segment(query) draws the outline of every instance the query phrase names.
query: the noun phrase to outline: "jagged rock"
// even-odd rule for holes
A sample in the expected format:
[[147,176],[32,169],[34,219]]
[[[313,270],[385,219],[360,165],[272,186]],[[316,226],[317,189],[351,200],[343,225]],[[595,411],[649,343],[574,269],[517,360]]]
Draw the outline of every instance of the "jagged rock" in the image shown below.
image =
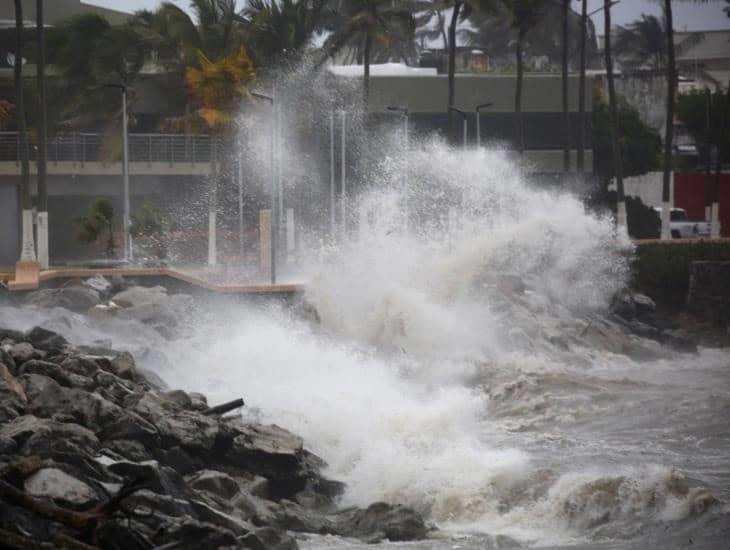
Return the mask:
[[25,480],[23,489],[32,496],[52,499],[75,505],[85,505],[98,500],[98,495],[90,486],[57,468],[43,468]]
[[61,363],[61,366],[65,371],[88,377],[93,377],[96,372],[99,368],[98,365],[93,356],[78,355],[64,358]]
[[163,533],[156,537],[154,542],[160,546],[170,544],[172,548],[183,550],[197,550],[201,548],[234,548],[239,546],[237,538],[230,530],[208,523],[195,521],[189,518],[185,518],[176,522]]
[[133,406],[133,410],[148,420],[156,426],[162,439],[162,445],[166,447],[178,446],[192,451],[207,452],[212,450],[221,431],[221,427],[218,421],[214,419],[195,412],[180,410],[176,403],[152,392],[148,392]]
[[368,542],[378,542],[385,539],[392,541],[420,540],[426,537],[427,529],[422,517],[411,508],[379,502],[371,505],[366,509],[354,509],[342,511],[334,517],[334,532],[341,536],[355,537]]
[[23,404],[27,403],[28,399],[22,386],[10,372],[4,364],[0,363],[0,398],[4,404],[8,399],[17,399]]
[[79,313],[83,313],[95,305],[99,303],[100,297],[98,291],[88,286],[72,286],[64,288],[48,289],[43,289],[28,293],[25,298],[25,304],[32,305],[40,308],[49,309],[55,307],[59,307]]
[[158,449],[155,455],[156,459],[161,463],[175,470],[182,475],[187,475],[197,470],[202,465],[202,461],[197,457],[194,459],[189,453],[177,446],[167,449]]
[[35,349],[32,344],[25,342],[19,342],[10,346],[7,351],[13,358],[16,364],[21,364],[29,360],[40,358],[42,355],[40,351]]
[[34,359],[24,362],[19,369],[19,374],[35,374],[44,376],[52,379],[62,386],[71,387],[72,384],[68,376],[64,371],[63,368],[55,363]]
[[105,293],[109,291],[112,287],[112,283],[107,280],[104,276],[100,275],[95,276],[87,279],[81,283],[85,286],[90,288],[98,293]]
[[163,495],[168,495],[175,498],[182,498],[191,497],[192,493],[181,476],[177,472],[170,468],[160,465],[156,460],[151,460],[142,462],[122,461],[111,462],[105,466],[109,471],[126,479],[143,479],[146,485],[151,491]]
[[190,476],[186,479],[192,488],[201,491],[206,491],[229,500],[240,491],[240,487],[237,481],[225,473],[213,470],[201,470]]
[[111,451],[123,459],[134,462],[141,462],[153,460],[153,453],[145,447],[141,442],[133,440],[123,439],[112,439],[104,442],[104,446],[103,452]]
[[155,533],[141,522],[131,522],[127,517],[116,521],[105,521],[96,529],[96,536],[98,545],[106,550],[151,550],[154,546],[150,539]]
[[164,398],[175,403],[179,408],[184,409],[193,409],[192,400],[189,395],[185,392],[181,390],[174,390],[163,393]]
[[204,411],[208,409],[208,404],[206,396],[202,394],[194,392],[190,392],[188,395],[191,401],[191,409],[200,411]]
[[20,377],[20,381],[23,386],[29,401],[28,409],[31,413],[41,417],[49,417],[60,414],[72,419],[77,423],[97,431],[124,415],[124,411],[118,406],[102,397],[97,393],[88,392],[75,388],[65,388],[49,377],[36,374],[25,374]]
[[153,303],[158,303],[168,299],[167,289],[161,286],[146,287],[138,286],[133,286],[112,296],[111,301],[124,308],[128,308]]
[[35,347],[45,351],[59,351],[68,345],[68,341],[58,334],[49,330],[39,327],[35,327],[26,334],[27,340]]
[[96,450],[100,444],[93,432],[81,426],[74,424],[63,423],[50,419],[39,418],[33,415],[25,415],[4,424],[0,428],[0,438],[4,437],[14,440],[21,450],[22,454],[28,455],[33,454],[46,455],[50,452],[61,452],[65,451],[81,453]]
[[129,352],[122,352],[112,359],[109,365],[109,370],[118,377],[127,379],[134,380],[136,375],[136,370],[134,358]]
[[274,518],[273,520],[262,521],[265,518],[258,518],[261,522],[260,525],[267,525],[276,527],[283,530],[294,531],[320,533],[336,533],[336,528],[327,518],[316,512],[304,508],[298,504],[284,499],[274,505],[270,505],[270,512]]

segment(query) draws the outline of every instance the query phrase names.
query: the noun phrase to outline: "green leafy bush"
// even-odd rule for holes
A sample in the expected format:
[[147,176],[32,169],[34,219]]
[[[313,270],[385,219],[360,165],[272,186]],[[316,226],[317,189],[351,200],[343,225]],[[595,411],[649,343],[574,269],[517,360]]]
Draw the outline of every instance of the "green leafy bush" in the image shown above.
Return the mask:
[[115,246],[114,242],[113,227],[114,209],[110,200],[105,198],[98,198],[91,201],[88,214],[76,218],[74,222],[78,228],[78,239],[83,242],[88,243],[92,243],[98,240],[106,231],[107,235],[107,254],[113,257]]
[[730,242],[724,241],[714,241],[699,240],[690,242],[674,242],[646,244],[637,246],[633,270],[633,285],[641,292],[648,295],[658,302],[667,306],[677,308],[682,306],[686,297],[689,285],[690,264],[694,261],[730,261]]

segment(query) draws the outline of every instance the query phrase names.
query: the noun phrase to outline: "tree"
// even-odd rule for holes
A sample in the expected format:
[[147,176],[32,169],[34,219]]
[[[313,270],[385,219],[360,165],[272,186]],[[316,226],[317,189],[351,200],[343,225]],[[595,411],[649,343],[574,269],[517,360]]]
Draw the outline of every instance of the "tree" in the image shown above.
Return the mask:
[[121,115],[119,104],[119,90],[104,86],[108,84],[123,84],[129,87],[133,84],[144,62],[146,50],[140,35],[130,26],[113,27],[101,16],[90,13],[75,16],[64,22],[57,31],[49,35],[48,51],[50,61],[59,69],[64,87],[57,93],[65,105],[60,114],[62,127],[86,130],[94,129],[115,136],[120,135]]
[[613,164],[614,175],[616,180],[617,198],[617,227],[620,232],[626,232],[627,224],[625,198],[624,194],[622,164],[622,156],[620,146],[620,133],[617,98],[615,90],[611,44],[612,40],[611,33],[611,0],[604,0],[604,53],[609,99],[610,121]]
[[45,68],[45,28],[43,14],[44,0],[37,0],[36,16],[37,49],[36,56],[38,99],[37,136],[37,163],[38,209],[37,222],[38,258],[41,268],[45,269],[49,268],[48,229],[48,203],[46,173],[46,143],[47,121]]
[[[636,108],[632,107],[622,96],[617,96],[618,133],[621,137],[619,144],[622,161],[622,172],[625,177],[637,176],[659,169],[662,143],[658,132],[643,122]],[[616,176],[613,152],[611,111],[608,105],[597,92],[593,98],[592,138],[594,159],[594,172],[605,185]]]
[[540,20],[542,14],[550,0],[505,0],[504,4],[507,9],[510,25],[515,30],[517,35],[515,48],[517,71],[517,78],[515,94],[516,136],[517,147],[520,154],[524,153],[524,133],[522,109],[522,91],[524,67],[523,62],[523,48],[527,34]]
[[569,24],[570,0],[563,0],[562,5],[562,68],[562,101],[564,133],[563,162],[563,172],[570,172],[570,120],[568,103],[569,99],[568,81],[569,73],[568,55],[569,47]]
[[240,20],[244,26],[244,40],[257,67],[269,67],[296,60],[312,41],[318,31],[323,27],[325,17],[330,15],[327,11],[328,4],[326,0],[249,0],[240,15]]
[[[335,11],[337,15],[329,26],[333,31],[324,44],[324,50],[327,56],[332,56],[345,48],[355,46],[361,53],[361,58],[363,66],[363,97],[366,108],[369,96],[369,83],[371,56],[374,42],[387,46],[391,38],[401,35],[409,37],[412,42],[415,33],[415,20],[412,12],[407,6],[393,3],[389,0],[339,0]],[[359,50],[361,44],[363,49]]]
[[579,76],[579,134],[577,156],[576,160],[577,164],[577,171],[583,174],[585,167],[585,145],[586,141],[585,114],[586,110],[585,105],[586,92],[585,88],[586,76],[586,48],[588,17],[587,12],[587,0],[581,0],[581,16],[580,39]]
[[97,198],[90,203],[89,211],[86,215],[77,217],[74,221],[78,228],[78,239],[86,243],[93,243],[102,237],[106,231],[107,237],[106,252],[109,257],[113,257],[115,249],[113,226],[114,211],[113,206],[110,200],[105,198]]
[[20,261],[29,262],[36,262],[36,257],[33,234],[32,203],[29,169],[29,152],[24,103],[24,87],[22,73],[22,68],[24,60],[23,39],[23,21],[22,0],[14,0],[15,8],[15,17],[16,45],[14,55],[14,80],[16,99],[16,116],[20,146],[21,170],[22,223],[22,240]]

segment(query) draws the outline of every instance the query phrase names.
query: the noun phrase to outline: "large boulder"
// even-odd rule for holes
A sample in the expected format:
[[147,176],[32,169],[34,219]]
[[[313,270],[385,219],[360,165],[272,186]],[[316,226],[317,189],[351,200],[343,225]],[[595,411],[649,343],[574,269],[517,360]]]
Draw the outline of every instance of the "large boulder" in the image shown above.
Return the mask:
[[25,480],[24,485],[25,492],[31,496],[51,499],[74,505],[81,506],[97,501],[99,497],[92,487],[80,480],[57,468],[51,467],[41,469]]
[[230,499],[239,492],[240,488],[239,483],[226,473],[207,469],[196,472],[187,478],[188,485],[199,491],[205,491],[221,497],[225,499]]
[[334,532],[340,536],[353,537],[372,543],[379,542],[385,539],[392,541],[404,541],[425,539],[427,532],[427,528],[422,517],[411,508],[379,502],[371,505],[366,509],[353,509],[342,511],[334,517]]
[[21,454],[29,455],[34,454],[46,455],[53,452],[75,452],[80,454],[86,452],[94,451],[99,447],[99,442],[93,432],[77,424],[65,423],[50,419],[37,417],[30,414],[19,417],[0,426],[0,438],[13,440],[20,450]]
[[61,350],[68,345],[68,341],[60,335],[52,331],[39,327],[34,327],[25,335],[27,340],[35,347],[45,351],[56,352]]
[[66,288],[46,289],[42,289],[28,293],[25,298],[25,304],[34,306],[45,309],[49,309],[55,307],[60,307],[75,312],[82,313],[87,311],[94,306],[99,303],[100,297],[99,292],[95,289],[88,286],[71,286]]

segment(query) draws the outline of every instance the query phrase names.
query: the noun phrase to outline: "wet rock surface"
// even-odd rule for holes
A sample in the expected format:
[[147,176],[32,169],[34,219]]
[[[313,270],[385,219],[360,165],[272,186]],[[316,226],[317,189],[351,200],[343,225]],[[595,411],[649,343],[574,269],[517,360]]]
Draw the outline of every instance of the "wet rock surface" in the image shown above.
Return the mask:
[[[46,329],[36,328],[24,333],[0,329],[0,523],[0,546],[14,548],[47,547],[145,549],[157,547],[192,548],[239,548],[291,550],[298,547],[292,532],[340,535],[368,541],[422,539],[428,533],[422,517],[410,508],[379,503],[363,509],[338,510],[337,498],[345,486],[322,476],[323,461],[306,450],[303,439],[277,426],[245,422],[239,417],[216,414],[201,394],[161,390],[142,375],[130,354],[73,348],[63,337]],[[137,303],[149,294],[128,292],[119,299]]]

